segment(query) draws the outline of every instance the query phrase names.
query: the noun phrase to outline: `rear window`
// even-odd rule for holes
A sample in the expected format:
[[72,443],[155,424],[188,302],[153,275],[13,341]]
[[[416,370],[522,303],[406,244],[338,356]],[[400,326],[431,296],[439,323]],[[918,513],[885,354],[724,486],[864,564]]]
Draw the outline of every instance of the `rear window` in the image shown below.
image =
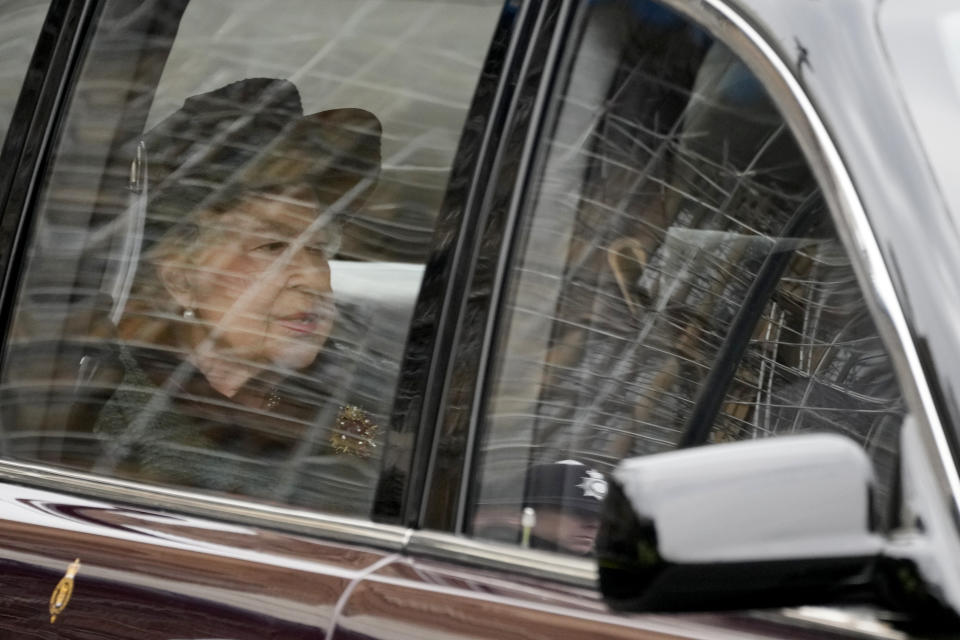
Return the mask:
[[[73,93],[37,210],[2,372],[0,449],[6,459],[46,464],[163,486],[359,516],[370,513],[406,337],[449,173],[501,5],[485,0],[324,1],[196,0],[152,3],[105,2]],[[26,22],[7,19],[0,30],[28,30]]]

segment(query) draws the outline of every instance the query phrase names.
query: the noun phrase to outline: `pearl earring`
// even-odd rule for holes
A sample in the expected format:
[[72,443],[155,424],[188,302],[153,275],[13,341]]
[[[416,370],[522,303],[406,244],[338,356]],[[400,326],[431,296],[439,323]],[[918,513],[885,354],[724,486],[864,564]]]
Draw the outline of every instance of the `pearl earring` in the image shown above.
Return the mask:
[[192,320],[196,318],[196,314],[193,308],[187,307],[182,312],[182,317],[187,320]]

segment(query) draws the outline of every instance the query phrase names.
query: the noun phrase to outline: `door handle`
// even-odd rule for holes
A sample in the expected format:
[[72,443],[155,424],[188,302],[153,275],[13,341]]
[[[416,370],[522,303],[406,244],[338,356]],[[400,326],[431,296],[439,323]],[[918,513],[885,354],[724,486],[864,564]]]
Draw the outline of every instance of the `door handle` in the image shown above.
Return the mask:
[[78,557],[69,565],[65,574],[57,584],[50,598],[49,611],[51,616],[50,623],[53,624],[58,616],[66,609],[72,595],[74,587],[74,579],[80,567],[80,561]]

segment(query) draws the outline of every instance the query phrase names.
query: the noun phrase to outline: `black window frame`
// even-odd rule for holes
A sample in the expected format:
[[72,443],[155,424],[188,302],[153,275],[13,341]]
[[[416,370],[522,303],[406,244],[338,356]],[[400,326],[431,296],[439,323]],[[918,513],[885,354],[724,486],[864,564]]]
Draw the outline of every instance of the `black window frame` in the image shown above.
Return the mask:
[[83,50],[88,43],[95,14],[98,10],[96,0],[53,0],[45,19],[26,74],[0,155],[0,353],[4,352],[13,314],[13,308],[25,259],[26,241],[30,235],[37,194],[49,161],[49,152],[63,116],[63,105],[76,78]]
[[[419,505],[408,501],[403,524],[419,529],[457,533],[461,532],[469,469],[475,456],[477,415],[476,391],[484,386],[491,341],[496,338],[494,320],[499,308],[509,247],[525,197],[526,177],[535,169],[538,134],[543,125],[549,90],[557,76],[558,65],[564,58],[568,34],[584,4],[574,0],[530,2],[524,23],[517,31],[518,43],[509,75],[503,79],[508,87],[499,101],[500,128],[491,144],[488,173],[474,177],[474,210],[460,229],[460,241],[468,245],[461,256],[459,276],[450,282],[449,315],[445,318],[443,340],[435,343],[430,381],[421,388],[430,391],[434,413],[423,415],[419,429],[418,458],[412,468],[424,476]],[[401,390],[398,400],[408,396]]]
[[398,456],[383,466],[374,506],[373,521],[415,528],[438,528],[424,521],[423,512],[433,482],[436,451],[441,439],[440,421],[446,410],[446,390],[451,376],[459,373],[450,355],[456,351],[464,307],[469,304],[472,279],[476,278],[480,236],[477,232],[489,217],[488,193],[496,189],[511,190],[513,181],[499,170],[504,148],[523,124],[518,122],[513,107],[521,88],[527,54],[534,40],[550,35],[538,30],[539,17],[550,3],[539,0],[506,0],[465,124],[443,200],[405,348],[390,424],[384,444],[384,457]]

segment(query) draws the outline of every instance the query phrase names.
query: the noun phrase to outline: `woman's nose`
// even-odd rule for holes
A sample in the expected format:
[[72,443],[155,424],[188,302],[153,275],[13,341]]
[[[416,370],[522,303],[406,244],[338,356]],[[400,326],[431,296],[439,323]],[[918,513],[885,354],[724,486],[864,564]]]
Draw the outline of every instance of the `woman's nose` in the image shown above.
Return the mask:
[[330,273],[330,267],[328,259],[323,254],[319,254],[307,247],[303,247],[292,255],[288,268],[294,276],[299,276],[300,279],[307,279],[311,285],[325,289],[329,289]]

